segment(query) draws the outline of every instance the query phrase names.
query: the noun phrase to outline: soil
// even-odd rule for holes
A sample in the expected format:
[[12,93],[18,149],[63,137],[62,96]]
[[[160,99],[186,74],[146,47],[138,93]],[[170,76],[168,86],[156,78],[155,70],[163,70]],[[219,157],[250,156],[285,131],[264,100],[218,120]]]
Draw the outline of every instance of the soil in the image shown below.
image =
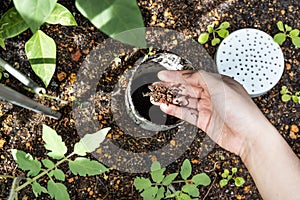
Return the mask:
[[[47,94],[58,97],[62,101],[46,98],[42,98],[30,93],[13,77],[2,78],[0,82],[28,96],[38,102],[62,113],[61,120],[54,120],[4,101],[0,101],[0,174],[17,176],[24,173],[16,166],[9,149],[19,149],[29,153],[39,159],[45,158],[47,153],[43,146],[41,135],[42,124],[46,124],[56,130],[62,137],[70,152],[80,137],[82,130],[76,129],[72,112],[74,104],[74,98],[73,85],[76,81],[76,75],[87,55],[108,37],[99,31],[76,10],[74,1],[63,0],[58,1],[74,13],[79,26],[69,27],[57,25],[41,26],[42,30],[55,40],[57,47],[57,66],[55,74],[47,90]],[[197,41],[199,34],[206,31],[206,26],[214,22],[218,24],[224,21],[231,22],[230,32],[243,28],[250,27],[262,30],[273,36],[277,33],[276,22],[280,20],[293,27],[300,28],[300,6],[298,0],[275,0],[271,1],[263,0],[165,0],[138,0],[146,27],[160,27],[175,30]],[[212,184],[207,187],[199,187],[200,193],[199,199],[262,199],[249,173],[239,157],[220,148],[210,141],[206,141],[204,146],[205,134],[199,130],[194,138],[188,132],[186,136],[194,139],[185,152],[167,167],[167,173],[178,172],[184,159],[188,158],[193,164],[193,174],[205,172],[212,178]],[[119,53],[121,64],[116,66],[112,63],[100,80],[97,86],[98,96],[93,97],[98,102],[95,108],[95,113],[91,118],[96,119],[97,126],[93,127],[83,123],[84,131],[111,126],[112,130],[107,137],[113,140],[116,145],[127,151],[136,152],[147,152],[162,148],[166,144],[171,143],[175,149],[180,148],[180,144],[173,141],[178,129],[159,133],[152,137],[136,138],[119,129],[111,112],[111,103],[112,99],[110,94],[124,72],[132,67],[135,59],[143,55],[146,50],[139,50],[128,60],[128,52]],[[284,85],[293,92],[300,91],[300,84],[299,49],[295,48],[289,40],[281,46],[285,57],[285,71],[279,83],[270,91],[264,95],[253,100],[268,119],[278,130],[300,159],[300,123],[299,104],[291,102],[283,103],[279,94],[280,88]],[[104,175],[85,177],[75,176],[69,171],[67,166],[63,164],[62,168],[66,175],[65,184],[71,199],[142,199],[133,186],[135,176],[150,176],[146,173],[136,174],[113,169]],[[6,50],[0,49],[0,56],[12,65],[41,85],[43,84],[34,74],[25,55],[25,43],[32,35],[30,31],[26,31],[19,36],[6,40]],[[237,175],[242,177],[247,181],[242,187],[236,187],[232,181],[226,187],[221,187],[219,183],[223,169],[238,168]],[[0,199],[7,199],[12,179],[0,179]],[[36,199],[30,187],[19,192],[19,199]],[[0,6],[0,16],[13,5],[12,0],[3,0]],[[206,44],[205,48],[212,58],[218,48]],[[109,152],[89,155],[92,159],[100,159]],[[51,199],[48,195],[44,194],[37,199]],[[48,178],[44,177],[39,182],[44,185]],[[123,163],[129,165],[133,163]]]

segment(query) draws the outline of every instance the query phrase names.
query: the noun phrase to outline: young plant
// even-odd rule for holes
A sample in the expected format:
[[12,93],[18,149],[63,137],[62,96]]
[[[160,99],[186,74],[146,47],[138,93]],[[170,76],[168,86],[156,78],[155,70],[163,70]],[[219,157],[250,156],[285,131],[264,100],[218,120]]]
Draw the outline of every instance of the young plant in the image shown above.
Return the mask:
[[296,103],[300,103],[300,91],[296,92],[294,93],[296,94],[293,94],[288,90],[286,86],[282,86],[280,93],[282,95],[281,98],[283,102],[287,102],[291,100]]
[[25,47],[26,54],[33,70],[36,74],[42,80],[46,87],[47,87],[55,71],[56,65],[56,45],[53,39],[46,35],[43,31],[39,30],[40,26],[44,24],[59,24],[67,26],[72,26],[77,24],[72,14],[63,6],[56,1],[58,0],[50,0],[41,2],[36,0],[13,0],[15,6],[7,11],[0,19],[0,46],[5,49],[5,39],[11,38],[16,36],[27,30],[29,28],[34,35],[26,42]]
[[[191,177],[192,171],[192,167],[190,161],[187,159],[185,159],[181,167],[180,174],[182,180],[174,180],[178,177],[179,173],[173,173],[166,175],[164,175],[166,168],[161,168],[160,163],[156,161],[151,164],[151,170],[150,174],[151,178],[136,177],[134,181],[134,185],[136,189],[140,192],[142,197],[146,200],[158,200],[171,198],[175,198],[178,200],[194,200],[198,199],[199,193],[198,186],[200,185],[207,186],[211,183],[211,179],[204,173],[197,174]],[[180,183],[184,183],[181,189],[177,191],[173,185]]]
[[4,67],[3,69],[0,65],[0,79],[1,81],[2,77],[8,78],[9,76],[9,74],[5,72]]
[[[229,31],[227,30],[230,26],[230,23],[228,22],[224,22],[217,28],[215,28],[215,24],[212,24],[207,27],[207,29],[208,33],[203,33],[199,36],[198,41],[200,44],[204,44],[209,41],[209,36],[212,35],[213,37],[211,44],[213,46],[217,46],[215,45],[220,44],[221,40],[220,38],[225,38],[229,35]],[[220,37],[219,39],[217,36],[217,35]]]
[[300,46],[300,40],[299,33],[300,33],[298,29],[294,29],[288,25],[282,23],[284,22],[281,21],[277,22],[277,25],[278,29],[283,33],[279,33],[274,36],[274,41],[281,45],[286,41],[287,37],[291,38],[292,42],[295,46],[299,48]]
[[221,176],[222,176],[223,179],[219,181],[220,186],[222,186],[222,187],[227,185],[230,180],[233,179],[235,184],[237,187],[242,186],[245,182],[245,180],[241,177],[234,177],[235,173],[237,172],[237,168],[232,168],[231,171],[232,172],[230,175],[230,171],[228,169],[224,169],[224,171]]
[[[65,175],[63,171],[58,168],[62,163],[67,162],[70,170],[74,175],[86,176],[87,175],[91,176],[101,174],[109,170],[105,166],[98,162],[85,158],[86,154],[94,151],[105,138],[110,128],[105,128],[93,134],[86,134],[79,142],[74,145],[74,149],[72,153],[66,156],[67,148],[61,137],[56,132],[56,131],[45,125],[43,125],[42,138],[45,143],[45,148],[49,151],[48,156],[52,159],[44,159],[40,161],[38,159],[34,158],[28,153],[27,154],[23,151],[15,149],[11,150],[14,159],[18,165],[19,168],[25,171],[28,171],[26,175],[26,182],[21,185],[13,185],[10,194],[9,200],[17,199],[17,193],[30,184],[36,197],[37,197],[42,193],[48,193],[53,198],[57,200],[66,200],[70,199],[66,186],[58,181],[65,181]],[[42,186],[38,181],[41,177],[47,175],[49,179],[47,183],[47,188]],[[77,155],[77,158],[73,159],[70,158]]]

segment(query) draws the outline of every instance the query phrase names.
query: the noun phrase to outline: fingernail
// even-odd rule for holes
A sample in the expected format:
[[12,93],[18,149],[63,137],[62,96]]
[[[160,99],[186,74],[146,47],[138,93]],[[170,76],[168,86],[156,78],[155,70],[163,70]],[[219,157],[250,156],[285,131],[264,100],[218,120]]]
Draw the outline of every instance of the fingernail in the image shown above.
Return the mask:
[[166,111],[168,109],[168,105],[163,103],[163,104],[160,105],[160,109],[163,111]]

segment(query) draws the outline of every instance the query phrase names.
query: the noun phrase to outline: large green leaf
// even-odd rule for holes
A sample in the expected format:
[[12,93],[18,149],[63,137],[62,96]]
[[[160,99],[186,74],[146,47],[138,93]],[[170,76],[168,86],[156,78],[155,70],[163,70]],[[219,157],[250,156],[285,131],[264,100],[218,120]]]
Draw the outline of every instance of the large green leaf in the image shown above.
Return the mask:
[[85,156],[87,154],[85,153],[90,153],[94,151],[95,149],[99,147],[106,137],[107,134],[111,128],[110,127],[99,130],[95,133],[91,134],[86,134],[79,142],[75,144],[74,149],[74,153],[81,156]]
[[48,187],[48,192],[52,198],[55,198],[57,200],[69,200],[70,198],[68,192],[67,194],[67,190],[66,186],[61,183],[56,183],[52,180],[49,180],[48,182],[47,189]]
[[15,6],[17,10],[27,24],[30,28],[34,34],[45,21],[49,16],[54,8],[55,5],[57,1],[58,0],[13,0]]
[[56,65],[56,46],[54,40],[41,31],[39,29],[30,39],[30,40],[26,42],[25,48],[27,56],[32,66],[33,71],[36,73],[39,78],[41,78],[45,85],[47,87],[55,71]]
[[11,38],[16,36],[23,32],[24,31],[29,28],[29,27],[17,11],[15,7],[14,7],[10,9],[1,17],[0,22],[0,34],[3,39]]
[[151,181],[148,179],[142,177],[138,177],[134,179],[134,185],[136,189],[140,192],[149,187],[151,187]]
[[44,193],[48,193],[47,189],[39,184],[38,182],[34,181],[32,184],[32,189],[34,193],[34,194],[37,198],[42,192]]
[[178,173],[173,173],[168,175],[167,175],[162,182],[163,185],[167,186],[171,184],[175,179],[178,175]]
[[182,191],[190,195],[190,196],[197,197],[199,196],[199,191],[196,185],[192,184],[187,184],[182,187]]
[[280,45],[281,45],[285,42],[286,38],[286,34],[284,33],[279,33],[274,36],[274,41]]
[[211,183],[211,179],[210,178],[207,174],[203,173],[199,174],[198,174],[192,177],[192,182],[196,185],[198,186],[199,185],[207,186],[208,185]]
[[292,43],[297,47],[300,48],[300,37],[293,37],[292,39]]
[[143,20],[141,13],[137,4],[136,0],[76,0],[76,6],[79,11],[87,18],[99,29],[110,37],[111,37],[124,43],[144,48],[146,47],[145,32]]
[[161,168],[163,169],[154,170],[156,171],[151,171],[150,175],[151,175],[152,180],[157,183],[161,183],[165,177],[164,173],[166,169],[167,168]]
[[12,149],[11,151],[14,159],[18,165],[19,168],[23,170],[29,170],[27,176],[35,176],[40,172],[41,168],[41,164],[37,159],[33,159],[33,158],[28,152],[27,154],[23,151],[15,149]]
[[73,161],[69,161],[69,167],[73,174],[75,175],[80,174],[78,175],[83,176],[89,175],[91,176],[101,174],[109,170],[106,167],[100,163],[96,161],[93,161],[83,157],[78,157]]
[[154,198],[156,195],[158,191],[158,186],[153,186],[155,187],[150,187],[144,190],[145,191],[141,193],[141,197],[142,196],[144,200],[152,200],[156,199]]
[[191,175],[192,171],[192,167],[190,161],[187,159],[185,159],[181,167],[180,173],[181,177],[185,180],[187,180],[187,178]]
[[62,170],[58,169],[54,169],[56,170],[53,170],[53,174],[56,179],[59,180],[64,181],[65,179],[65,175]]
[[66,8],[60,4],[58,3],[57,2],[52,12],[48,18],[47,18],[46,22],[50,24],[60,24],[66,26],[76,26],[77,24],[74,18],[74,17],[70,11]]
[[58,135],[55,130],[54,130],[46,125],[43,125],[43,132],[42,139],[44,140],[45,144],[46,145],[44,145],[47,150],[52,151],[48,153],[49,156],[55,159],[59,159],[63,158],[65,153],[67,152],[67,148],[65,144],[62,140],[61,136]]

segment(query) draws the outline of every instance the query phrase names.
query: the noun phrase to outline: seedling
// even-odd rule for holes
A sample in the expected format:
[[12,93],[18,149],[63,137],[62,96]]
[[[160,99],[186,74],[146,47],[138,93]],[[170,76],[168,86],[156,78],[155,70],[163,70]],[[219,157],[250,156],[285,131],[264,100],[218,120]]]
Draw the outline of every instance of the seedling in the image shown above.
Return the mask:
[[8,78],[9,76],[9,74],[5,72],[4,68],[0,66],[0,79],[1,81],[2,77]]
[[225,186],[226,186],[231,179],[233,179],[236,186],[238,187],[242,186],[245,182],[244,178],[240,177],[234,177],[235,173],[237,172],[237,168],[232,168],[231,171],[232,172],[230,175],[230,171],[228,169],[224,169],[224,171],[221,176],[222,176],[223,179],[219,181],[220,186],[224,187]]
[[300,46],[300,40],[299,33],[300,33],[298,29],[294,29],[288,25],[282,23],[284,22],[281,21],[277,22],[277,25],[278,29],[283,33],[279,33],[274,36],[274,41],[281,45],[286,41],[287,37],[291,38],[292,42],[295,46],[299,48]]
[[[212,35],[213,37],[211,44],[213,46],[217,46],[215,45],[220,44],[221,40],[220,38],[225,38],[229,35],[229,31],[227,30],[230,26],[230,23],[228,22],[224,22],[217,28],[215,28],[215,24],[212,24],[207,27],[207,29],[208,33],[203,33],[199,36],[198,41],[200,44],[204,44],[209,41],[209,36]],[[219,39],[217,36],[217,35],[220,37]]]
[[149,58],[150,56],[154,55],[153,48],[153,46],[150,46],[148,49],[148,53],[146,54],[145,55],[142,61],[143,62]]
[[[164,175],[166,168],[161,168],[161,164],[157,161],[153,162],[151,166],[151,170],[150,174],[151,178],[136,177],[134,181],[134,185],[136,189],[140,192],[142,197],[146,200],[159,200],[164,199],[175,198],[178,200],[194,200],[198,199],[199,191],[197,187],[201,185],[204,186],[208,186],[211,182],[211,180],[207,174],[203,173],[197,174],[191,177],[192,173],[192,167],[190,161],[187,159],[185,159],[181,167],[180,172],[181,180],[174,180],[178,177],[179,173],[173,173],[166,175]],[[180,190],[176,190],[173,185],[181,183],[185,183]],[[192,177],[189,179],[187,178]]]
[[[18,184],[19,181],[14,181],[10,194],[8,199],[11,200],[17,199],[17,193],[30,184],[36,197],[37,197],[43,193],[48,193],[53,198],[57,200],[66,200],[70,199],[66,186],[62,183],[57,181],[65,181],[65,175],[63,171],[58,168],[62,163],[67,162],[70,170],[74,175],[86,176],[87,175],[91,176],[101,174],[109,170],[105,166],[98,162],[84,157],[88,153],[93,152],[104,140],[110,128],[105,128],[93,134],[86,134],[79,142],[74,145],[74,149],[72,153],[66,156],[67,148],[61,137],[56,132],[56,131],[45,125],[43,125],[43,129],[42,138],[45,143],[44,147],[49,151],[48,156],[52,159],[44,159],[40,161],[28,153],[27,154],[23,151],[15,149],[11,150],[14,159],[18,165],[19,168],[25,171],[28,171],[26,175],[26,182],[21,185]],[[47,188],[41,185],[37,180],[46,175],[50,178],[47,182]],[[77,154],[77,159],[70,159]],[[14,177],[15,180],[21,177]]]
[[282,86],[280,93],[282,95],[281,98],[283,102],[287,102],[291,100],[296,103],[300,103],[300,91],[296,92],[294,93],[296,94],[293,94],[288,90],[286,86]]

